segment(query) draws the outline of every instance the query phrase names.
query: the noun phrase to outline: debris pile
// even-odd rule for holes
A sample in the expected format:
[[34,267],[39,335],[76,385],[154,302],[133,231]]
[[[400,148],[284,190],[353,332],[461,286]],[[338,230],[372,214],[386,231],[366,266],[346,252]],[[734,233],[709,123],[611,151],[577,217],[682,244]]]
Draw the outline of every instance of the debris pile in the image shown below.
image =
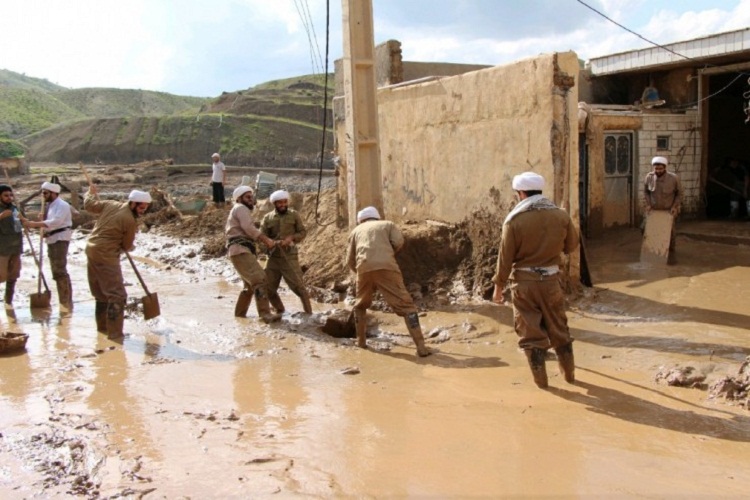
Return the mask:
[[727,401],[732,401],[737,403],[746,409],[750,410],[750,356],[747,356],[738,371],[737,375],[724,377],[709,386],[709,397],[713,399],[722,398]]

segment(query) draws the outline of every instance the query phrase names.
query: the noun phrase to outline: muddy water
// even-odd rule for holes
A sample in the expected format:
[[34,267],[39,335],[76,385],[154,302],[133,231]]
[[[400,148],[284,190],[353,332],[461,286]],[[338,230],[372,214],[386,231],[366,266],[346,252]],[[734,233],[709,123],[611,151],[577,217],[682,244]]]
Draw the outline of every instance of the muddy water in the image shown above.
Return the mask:
[[[231,316],[238,285],[222,262],[199,261],[192,273],[159,262],[172,261],[163,243],[140,234],[139,264],[150,287],[159,294],[163,316],[145,323],[135,311],[127,317],[125,342],[113,343],[95,332],[92,300],[87,292],[82,239],[76,242],[70,258],[76,299],[73,314],[61,315],[54,305],[49,315],[31,314],[27,301],[36,284],[32,261],[26,261],[15,309],[0,315],[6,329],[30,334],[26,354],[0,358],[0,497],[63,496],[68,492],[89,496],[232,498],[269,495],[326,497],[633,496],[654,498],[690,495],[733,497],[745,494],[750,480],[750,414],[742,408],[707,399],[706,391],[658,385],[653,378],[661,366],[693,365],[713,379],[735,371],[749,350],[750,255],[746,248],[679,239],[679,265],[668,268],[645,267],[638,262],[639,234],[625,232],[588,247],[596,286],[571,305],[569,320],[576,339],[577,385],[564,384],[550,359],[551,388],[545,392],[533,386],[522,354],[517,352],[510,309],[485,303],[456,303],[426,314],[421,320],[436,355],[418,360],[401,321],[391,314],[370,315],[371,349],[365,351],[318,332],[328,305],[315,304],[316,314],[305,317],[295,296],[283,295],[289,310],[281,323],[270,326]],[[142,296],[134,276],[124,267],[131,297]],[[168,252],[189,252],[178,244]]]

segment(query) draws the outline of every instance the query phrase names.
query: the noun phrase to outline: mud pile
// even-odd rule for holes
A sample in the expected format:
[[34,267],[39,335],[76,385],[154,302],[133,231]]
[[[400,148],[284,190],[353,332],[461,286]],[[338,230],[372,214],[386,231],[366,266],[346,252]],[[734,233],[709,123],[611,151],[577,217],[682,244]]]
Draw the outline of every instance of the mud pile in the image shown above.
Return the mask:
[[714,399],[723,398],[724,400],[733,402],[749,410],[750,410],[750,357],[749,355],[741,365],[736,375],[724,377],[710,386],[709,391],[709,397]]

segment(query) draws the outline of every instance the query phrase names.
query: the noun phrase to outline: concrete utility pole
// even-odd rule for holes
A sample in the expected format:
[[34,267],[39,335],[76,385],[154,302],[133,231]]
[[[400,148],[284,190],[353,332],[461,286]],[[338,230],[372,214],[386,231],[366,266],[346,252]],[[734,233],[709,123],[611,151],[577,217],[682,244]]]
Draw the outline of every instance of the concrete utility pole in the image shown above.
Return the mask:
[[345,100],[347,185],[349,226],[353,228],[356,224],[356,212],[366,206],[375,206],[383,214],[382,180],[381,176],[376,88],[372,0],[342,0],[343,27],[344,37],[343,43],[344,53],[343,59]]

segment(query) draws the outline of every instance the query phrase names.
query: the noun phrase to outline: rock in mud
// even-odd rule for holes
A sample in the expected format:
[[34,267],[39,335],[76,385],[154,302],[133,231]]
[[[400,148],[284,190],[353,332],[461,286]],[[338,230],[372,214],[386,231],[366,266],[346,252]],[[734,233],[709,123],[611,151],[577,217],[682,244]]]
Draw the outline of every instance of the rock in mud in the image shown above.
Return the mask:
[[657,382],[664,382],[671,386],[698,388],[704,388],[706,375],[700,372],[695,368],[691,366],[682,367],[676,366],[671,368],[662,367],[655,377]]

